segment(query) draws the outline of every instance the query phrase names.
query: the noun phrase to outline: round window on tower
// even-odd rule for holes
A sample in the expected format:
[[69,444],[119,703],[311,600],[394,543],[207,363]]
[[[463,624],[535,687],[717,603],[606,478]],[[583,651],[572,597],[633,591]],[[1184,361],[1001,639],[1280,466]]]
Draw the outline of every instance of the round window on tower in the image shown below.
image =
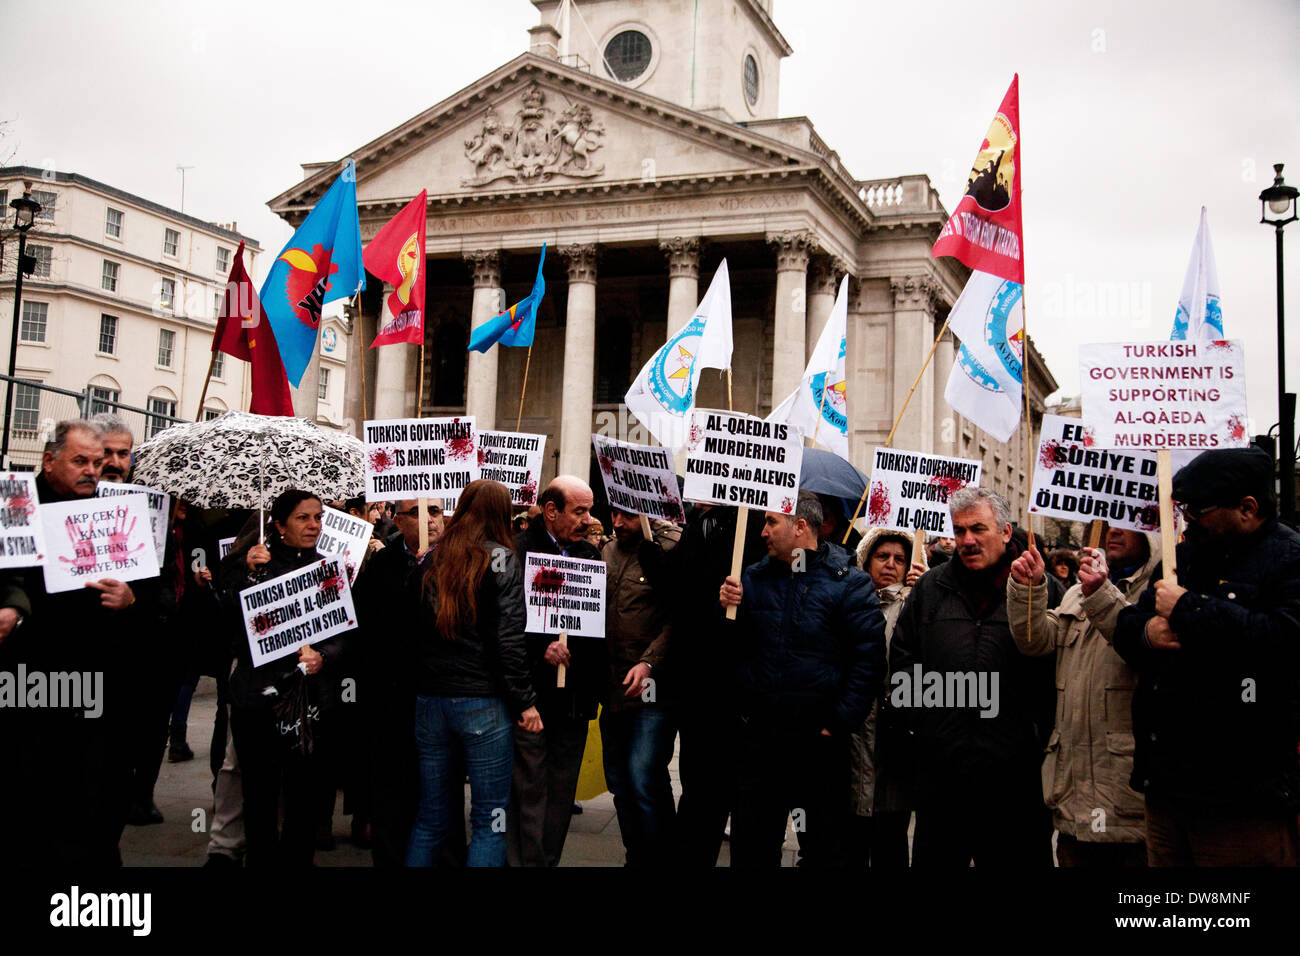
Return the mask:
[[753,55],[746,55],[743,62],[743,82],[745,97],[751,107],[757,104],[759,93],[759,74],[757,62]]
[[652,57],[652,47],[650,41],[645,34],[637,30],[624,30],[613,37],[606,45],[604,55],[608,71],[621,82],[630,82],[640,76],[650,65]]

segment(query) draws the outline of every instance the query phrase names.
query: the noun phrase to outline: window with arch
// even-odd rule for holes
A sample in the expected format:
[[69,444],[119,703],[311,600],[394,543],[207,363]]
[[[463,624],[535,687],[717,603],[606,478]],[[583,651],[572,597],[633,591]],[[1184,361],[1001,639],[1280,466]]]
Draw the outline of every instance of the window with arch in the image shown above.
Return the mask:
[[165,389],[161,389],[150,395],[147,401],[147,409],[150,414],[146,417],[145,440],[149,439],[172,424],[177,412],[177,400],[173,393]]
[[751,107],[757,105],[759,94],[759,71],[757,62],[753,54],[748,54],[744,57],[742,73],[744,92],[747,102]]

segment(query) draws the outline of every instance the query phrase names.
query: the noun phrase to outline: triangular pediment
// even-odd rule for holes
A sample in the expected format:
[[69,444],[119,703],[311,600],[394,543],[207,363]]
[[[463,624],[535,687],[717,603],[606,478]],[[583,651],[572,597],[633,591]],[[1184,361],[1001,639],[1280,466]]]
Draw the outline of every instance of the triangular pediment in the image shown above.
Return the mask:
[[[524,54],[388,133],[355,150],[358,200],[362,210],[376,212],[427,189],[431,198],[466,200],[536,188],[554,189],[752,172],[818,164],[818,156],[764,135],[712,118],[532,54]],[[289,217],[312,206],[338,175],[342,161],[307,167],[308,177],[268,203],[273,211]]]

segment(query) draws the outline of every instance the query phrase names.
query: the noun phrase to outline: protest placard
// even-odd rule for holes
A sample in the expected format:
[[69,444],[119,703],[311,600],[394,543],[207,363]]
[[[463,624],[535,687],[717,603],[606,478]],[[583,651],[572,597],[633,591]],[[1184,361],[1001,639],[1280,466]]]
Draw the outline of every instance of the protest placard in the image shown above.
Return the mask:
[[478,461],[481,468],[480,478],[498,481],[510,490],[512,505],[529,506],[535,503],[538,492],[538,482],[542,473],[546,435],[485,430],[478,433]]
[[223,538],[218,541],[219,560],[224,559],[230,551],[237,537],[231,537]]
[[363,519],[329,507],[324,507],[322,514],[322,528],[315,545],[318,552],[325,556],[339,557],[343,559],[350,584],[354,584],[373,532],[372,526]]
[[1246,405],[1243,344],[1236,341],[1165,341],[1149,343],[1118,343],[1080,345],[1082,417],[1095,431],[1095,443],[1098,448],[1145,449],[1208,449],[1249,445]]
[[1044,414],[1028,512],[1073,521],[1085,522],[1096,519],[1108,522],[1111,527],[1148,532],[1159,528],[1157,468],[1157,453],[1143,451],[1097,448],[1094,432],[1080,420]]
[[710,409],[697,409],[692,412],[688,437],[684,497],[689,500],[716,504],[735,505],[793,514],[796,506],[802,457],[802,433],[798,429],[782,423],[769,422],[746,414]]
[[415,498],[443,497],[448,492],[458,492],[479,476],[478,448],[474,417],[365,421],[363,429],[365,448],[365,497],[367,501],[392,501]]
[[947,499],[952,493],[967,486],[978,486],[982,468],[978,461],[927,454],[878,446],[874,451],[866,518],[869,526],[912,532],[917,531],[949,537],[954,535]]
[[626,512],[683,523],[685,518],[670,450],[664,448],[633,444],[594,434],[592,439],[610,507]]
[[47,546],[43,563],[45,588],[48,594],[83,588],[87,582],[109,579],[125,582],[159,576],[159,568],[150,520],[150,504],[147,494],[135,493],[108,499],[90,498],[43,504],[38,507]]
[[603,561],[582,559],[539,553],[527,553],[524,570],[527,632],[545,634],[565,632],[570,636],[603,638],[605,634],[605,613],[606,567]]
[[355,626],[356,619],[351,592],[341,557],[334,556],[294,570],[239,592],[239,600],[254,668],[298,652],[305,643],[314,645]]
[[0,473],[0,569],[40,565],[43,561],[46,549],[43,524],[37,517],[38,498],[33,473],[10,473]]
[[170,518],[170,495],[141,485],[104,481],[100,481],[97,488],[97,496],[101,498],[137,493],[147,494],[150,510],[150,523],[159,566],[164,565],[167,535]]

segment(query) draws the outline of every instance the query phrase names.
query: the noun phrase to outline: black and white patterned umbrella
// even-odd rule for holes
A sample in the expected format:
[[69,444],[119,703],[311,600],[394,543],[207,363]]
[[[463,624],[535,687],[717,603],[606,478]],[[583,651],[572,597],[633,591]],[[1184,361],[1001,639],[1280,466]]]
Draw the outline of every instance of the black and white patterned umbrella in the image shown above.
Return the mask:
[[172,494],[201,507],[226,508],[268,508],[276,496],[292,487],[307,490],[327,501],[362,495],[364,489],[363,444],[350,435],[325,429],[306,419],[230,411],[213,420],[172,426],[137,447],[132,481]]

